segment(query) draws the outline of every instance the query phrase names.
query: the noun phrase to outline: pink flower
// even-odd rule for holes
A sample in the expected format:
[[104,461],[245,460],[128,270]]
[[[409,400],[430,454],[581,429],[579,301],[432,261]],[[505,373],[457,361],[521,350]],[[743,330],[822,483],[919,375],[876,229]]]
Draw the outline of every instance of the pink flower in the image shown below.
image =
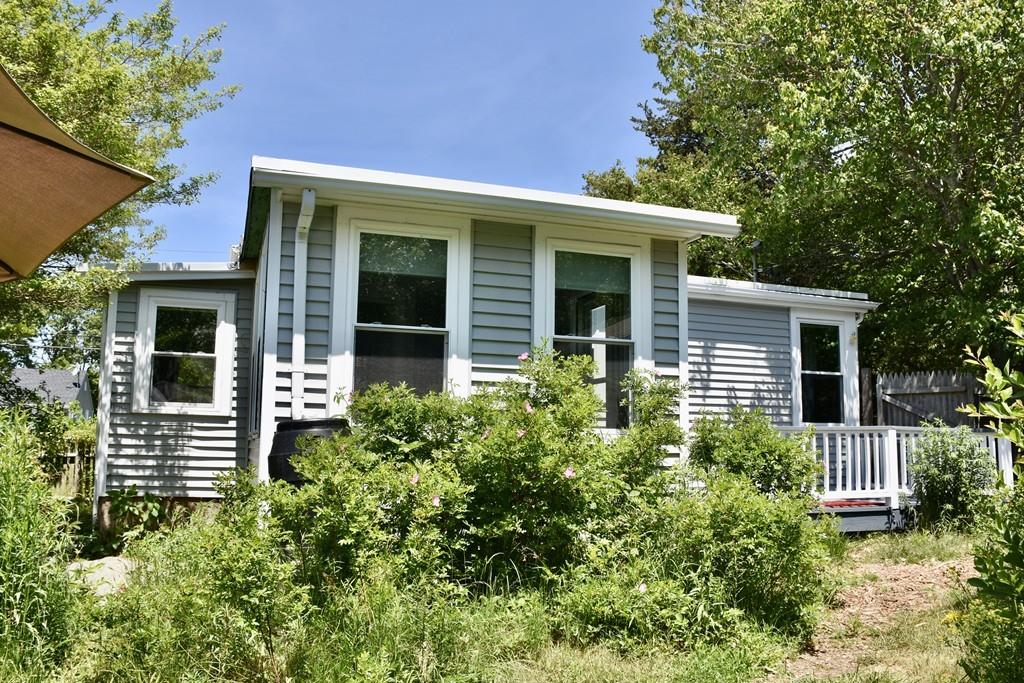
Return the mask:
[[481,439],[484,440],[488,439],[491,433],[492,429],[490,427],[486,428],[482,435]]
[[410,479],[410,484],[414,486],[419,482],[420,478],[418,472],[415,472]]
[[527,430],[525,429],[520,428],[516,433],[517,439],[522,439],[522,437],[526,434]]
[[527,399],[523,404],[524,409],[527,414],[531,414],[534,410],[531,404]]
[[564,470],[563,474],[565,478],[570,479],[576,476],[576,472],[571,465]]
[[436,495],[432,497],[432,504],[435,508],[440,506],[440,497]]
[[654,372],[654,376],[657,377],[661,377],[662,375],[661,371],[657,369],[655,369]]
[[639,593],[646,593],[647,591],[647,584],[643,582],[641,583],[640,583],[637,589]]
[[523,352],[517,357],[520,362],[528,360],[530,356],[528,352]]

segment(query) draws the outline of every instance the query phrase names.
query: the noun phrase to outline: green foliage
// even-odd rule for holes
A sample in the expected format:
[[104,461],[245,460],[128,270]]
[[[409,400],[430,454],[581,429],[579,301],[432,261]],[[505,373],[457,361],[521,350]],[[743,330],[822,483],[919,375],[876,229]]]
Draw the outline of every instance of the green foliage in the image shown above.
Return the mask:
[[[1024,372],[1012,369],[1009,360],[1000,368],[990,356],[982,356],[982,346],[972,349],[969,345],[965,350],[968,364],[983,369],[985,374],[981,380],[989,400],[975,405],[964,406],[961,410],[973,417],[985,420],[988,428],[992,429],[1000,436],[1008,439],[1019,447],[1024,447]],[[1009,345],[1024,349],[1024,314],[1014,314],[1006,312],[999,317],[1006,323],[1006,330],[1010,332]]]
[[120,490],[114,489],[108,491],[109,506],[108,515],[107,542],[103,549],[114,554],[123,550],[127,542],[137,539],[146,533],[156,531],[163,522],[167,521],[167,511],[159,498],[150,492],[140,496],[136,486],[132,485],[127,489]]
[[79,653],[82,678],[101,676],[121,680],[147,679],[172,680],[284,680],[284,655],[278,650],[283,639],[297,629],[307,604],[305,589],[294,582],[295,563],[286,556],[283,534],[275,520],[265,515],[266,491],[250,484],[245,473],[230,484],[224,483],[225,500],[215,516],[194,514],[188,522],[164,534],[152,534],[129,547],[135,566],[125,591],[112,597],[104,610],[101,633]]
[[594,362],[583,357],[564,358],[539,348],[522,363],[521,376],[463,400],[446,393],[418,397],[407,387],[376,386],[351,398],[352,434],[315,444],[296,464],[307,485],[276,500],[274,510],[294,538],[306,579],[317,586],[335,584],[356,577],[377,561],[397,564],[404,575],[428,575],[460,581],[533,580],[574,560],[581,550],[581,531],[608,531],[628,499],[659,494],[665,484],[656,467],[667,454],[663,447],[681,442],[682,434],[670,411],[678,402],[679,384],[635,372],[627,382],[633,398],[634,425],[624,437],[609,445],[593,430],[600,404],[587,381]]
[[5,378],[6,374],[0,367],[0,409],[15,409],[28,423],[39,446],[38,460],[47,478],[52,481],[58,479],[66,462],[66,455],[71,449],[80,445],[94,445],[96,436],[96,423],[94,418],[90,419],[83,418],[77,401],[68,406],[50,401],[36,392],[24,388]]
[[985,502],[996,480],[996,470],[992,457],[967,427],[949,428],[940,423],[925,424],[924,432],[915,446],[910,468],[919,519],[925,527],[945,527],[968,529],[973,526],[981,505]]
[[0,411],[0,669],[6,666],[27,669],[42,669],[60,663],[68,651],[77,628],[76,618],[78,597],[65,567],[71,553],[67,526],[69,511],[53,494],[38,464],[40,445],[24,416],[17,412]]
[[151,11],[130,18],[110,0],[0,0],[0,61],[31,98],[51,118],[78,139],[112,159],[145,172],[156,179],[155,183],[100,217],[61,247],[33,276],[0,288],[0,340],[19,345],[0,346],[0,365],[16,358],[24,365],[31,353],[22,341],[39,336],[45,343],[66,348],[48,350],[49,361],[76,362],[99,344],[99,305],[108,291],[124,283],[123,275],[101,267],[78,273],[73,267],[88,262],[112,262],[125,265],[146,254],[161,234],[146,229],[145,210],[157,204],[191,204],[215,177],[212,173],[191,175],[168,157],[186,145],[183,129],[188,122],[218,108],[238,90],[235,86],[208,89],[222,54],[215,46],[221,35],[221,26],[202,30],[194,38],[180,37],[171,2],[163,0]]
[[808,434],[789,436],[781,434],[759,409],[748,410],[740,406],[735,406],[727,419],[717,415],[703,415],[693,424],[693,435],[690,442],[690,462],[712,473],[721,472],[745,475],[764,493],[811,493],[816,485],[820,474],[816,452],[811,445]]
[[[764,278],[789,284],[865,291],[884,305],[869,315],[860,328],[862,350],[872,368],[889,369],[956,366],[963,344],[993,335],[992,313],[1021,306],[1021,288],[1005,286],[1019,279],[1024,241],[1024,176],[1018,151],[1024,143],[1024,104],[1016,92],[1024,76],[1024,16],[1018,0],[751,0],[664,0],[654,12],[653,29],[643,46],[659,60],[663,97],[637,121],[658,152],[652,159],[641,159],[633,182],[621,172],[588,175],[588,190],[597,194],[627,193],[633,199],[740,213],[745,235],[737,243],[701,241],[694,246],[691,273],[750,277],[750,240],[763,240]],[[992,352],[1002,363],[1010,349],[999,347]]]
[[1024,663],[1024,489],[1018,487],[1000,504],[995,506],[989,516],[985,539],[975,549],[975,565],[979,575],[967,581],[977,591],[959,622],[959,632],[962,639],[963,653],[961,664],[972,681],[990,683],[1006,683],[1019,680],[1021,668]]
[[513,597],[496,595],[467,600],[441,587],[420,585],[398,586],[387,577],[372,574],[356,582],[349,591],[334,593],[330,601],[311,615],[289,658],[289,674],[298,680],[331,682],[340,680],[365,681],[384,683],[397,680],[446,681],[491,680],[503,663],[534,658],[549,638],[544,606],[537,594],[528,593]]

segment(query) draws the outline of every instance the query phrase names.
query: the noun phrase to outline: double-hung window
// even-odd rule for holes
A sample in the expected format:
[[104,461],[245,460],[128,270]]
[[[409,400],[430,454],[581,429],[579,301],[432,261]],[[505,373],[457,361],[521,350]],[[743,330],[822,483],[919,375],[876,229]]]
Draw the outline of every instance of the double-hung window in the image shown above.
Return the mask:
[[142,290],[140,301],[133,397],[133,407],[136,411],[190,414],[227,414],[230,407],[234,337],[234,298],[230,293]]
[[629,413],[621,383],[631,366],[634,353],[632,297],[632,259],[628,256],[557,249],[553,251],[554,265],[554,349],[565,355],[584,355],[593,357],[596,365],[594,381],[595,390],[606,406],[599,427],[618,429],[628,426]]
[[360,391],[376,383],[406,384],[420,394],[443,390],[446,384],[451,300],[449,285],[452,239],[442,236],[360,231],[358,235],[358,277],[356,299],[356,322],[354,336],[354,388]]
[[806,423],[827,423],[842,424],[844,420],[844,389],[842,327],[839,323],[799,322],[800,350],[800,377],[802,420]]

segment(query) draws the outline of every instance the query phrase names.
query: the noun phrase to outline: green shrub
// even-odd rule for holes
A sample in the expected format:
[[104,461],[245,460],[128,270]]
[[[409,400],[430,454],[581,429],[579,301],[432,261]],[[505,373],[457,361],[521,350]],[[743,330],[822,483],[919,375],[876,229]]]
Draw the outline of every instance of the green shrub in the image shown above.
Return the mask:
[[1005,500],[994,506],[985,520],[985,539],[975,548],[975,566],[979,575],[967,581],[977,591],[961,620],[960,631],[963,641],[963,653],[961,664],[972,681],[1001,683],[1020,680],[1020,674],[1024,666],[1024,489],[1017,487]]
[[621,438],[609,445],[593,430],[600,404],[587,380],[594,370],[591,358],[559,356],[551,351],[537,350],[522,363],[520,377],[464,399],[441,393],[418,398],[408,387],[375,386],[351,398],[352,434],[313,444],[296,465],[308,483],[300,490],[276,497],[273,510],[295,543],[304,579],[320,591],[360,576],[376,562],[395,564],[399,574],[480,583],[534,581],[573,562],[581,553],[583,533],[612,533],[629,501],[655,498],[664,492],[665,480],[656,467],[666,456],[665,446],[679,443],[683,436],[671,411],[679,396],[679,384],[633,372],[628,384],[633,400],[634,426]]
[[780,494],[770,497],[761,492],[744,476],[721,475],[708,478],[705,489],[671,498],[658,510],[651,550],[672,566],[691,567],[700,574],[718,578],[722,582],[728,604],[741,610],[753,620],[788,633],[806,635],[815,622],[825,599],[834,588],[827,575],[837,529],[830,519],[814,521],[808,515],[810,500],[798,494]]
[[307,604],[304,588],[294,583],[295,564],[284,554],[284,538],[275,521],[262,512],[266,495],[262,488],[252,486],[244,474],[232,483],[222,482],[223,502],[216,514],[193,514],[188,522],[167,532],[151,534],[128,547],[136,565],[123,592],[113,595],[100,614],[102,630],[81,655],[82,677],[98,677],[120,680],[283,680],[284,644],[299,625]]
[[693,432],[689,445],[690,463],[709,472],[723,472],[745,475],[764,493],[811,493],[817,484],[820,469],[817,463],[817,454],[806,435],[787,436],[778,431],[760,409],[749,410],[735,405],[728,417],[703,415],[693,424]]
[[79,596],[66,570],[71,548],[68,521],[69,508],[54,496],[39,465],[40,445],[24,416],[16,412],[0,411],[0,659],[15,668],[44,668],[60,662],[66,653],[76,631]]
[[915,446],[910,467],[914,495],[917,501],[917,514],[922,525],[926,527],[944,526],[960,529],[967,529],[973,526],[980,506],[989,495],[996,479],[996,472],[994,460],[967,427],[950,428],[939,423],[925,425],[924,433]]

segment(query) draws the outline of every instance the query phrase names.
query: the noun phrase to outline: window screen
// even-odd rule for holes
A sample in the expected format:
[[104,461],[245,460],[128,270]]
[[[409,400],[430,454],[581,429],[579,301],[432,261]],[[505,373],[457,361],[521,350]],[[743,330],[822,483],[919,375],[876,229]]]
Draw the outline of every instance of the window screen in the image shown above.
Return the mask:
[[171,403],[204,404],[213,405],[214,399],[216,356],[215,351],[218,317],[217,310],[158,306],[156,312],[150,393],[150,402],[154,404]]
[[840,327],[836,325],[802,323],[800,327],[801,381],[803,421],[810,423],[840,423],[844,422],[843,407],[843,378],[841,370],[840,341]]
[[[355,388],[360,391],[376,383],[398,384],[405,383],[421,394],[444,389],[446,373],[445,360],[447,356],[447,290],[448,240],[373,233],[362,233],[360,237],[354,379]],[[410,327],[424,329],[420,333]]]
[[[555,274],[554,349],[565,355],[585,355],[595,359],[594,389],[605,405],[600,427],[618,429],[628,427],[628,407],[621,404],[626,396],[620,385],[632,365],[633,349],[631,339],[631,259],[627,257],[564,251],[555,251]],[[580,341],[579,337],[593,338],[593,342]]]

